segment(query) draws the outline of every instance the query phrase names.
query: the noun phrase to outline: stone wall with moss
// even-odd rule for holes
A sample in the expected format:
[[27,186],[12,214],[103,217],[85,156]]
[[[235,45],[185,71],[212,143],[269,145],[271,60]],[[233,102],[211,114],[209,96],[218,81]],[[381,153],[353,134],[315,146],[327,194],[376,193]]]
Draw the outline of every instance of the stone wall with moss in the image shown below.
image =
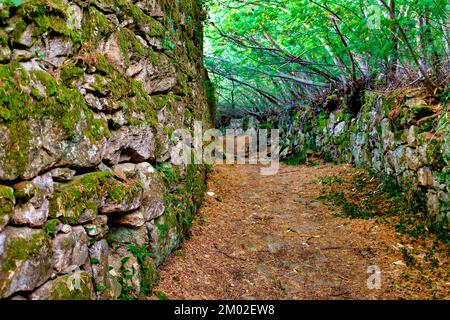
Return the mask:
[[208,101],[205,85],[207,77],[203,66],[202,47],[202,25],[205,15],[199,0],[148,0],[138,1],[116,0],[53,0],[0,0],[0,298],[21,299],[132,299],[149,293],[157,275],[156,268],[182,240],[201,201],[205,190],[206,167],[199,165],[174,166],[170,164],[177,155],[169,134],[179,128],[192,128],[195,120],[203,121],[205,127],[212,126],[211,105]]
[[362,109],[356,116],[349,113],[345,106],[334,112],[318,112],[309,107],[295,109],[281,119],[283,153],[284,157],[294,155],[298,159],[306,161],[308,150],[320,152],[326,160],[344,163],[350,163],[367,168],[396,179],[404,188],[406,196],[418,206],[423,206],[428,216],[447,228],[450,215],[449,191],[450,187],[450,114],[448,104],[433,102],[434,98],[419,89],[397,92],[387,95],[367,91]]

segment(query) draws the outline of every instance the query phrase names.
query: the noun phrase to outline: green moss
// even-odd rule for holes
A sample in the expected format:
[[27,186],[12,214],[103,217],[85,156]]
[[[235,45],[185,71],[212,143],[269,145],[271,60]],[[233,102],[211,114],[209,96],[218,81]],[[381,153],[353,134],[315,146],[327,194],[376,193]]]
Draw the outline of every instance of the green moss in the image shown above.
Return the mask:
[[127,65],[131,64],[130,63],[130,55],[135,57],[138,60],[142,59],[146,53],[142,44],[132,31],[124,28],[119,33],[119,40],[121,51]]
[[77,66],[73,63],[63,66],[60,72],[61,80],[66,83],[67,82],[73,79],[79,78],[84,75],[84,69]]
[[3,199],[7,200],[13,203],[14,203],[15,199],[14,195],[14,191],[12,188],[5,186],[0,186],[0,198]]
[[27,122],[23,120],[19,120],[14,123],[14,125],[8,126],[9,132],[9,138],[8,140],[9,144],[5,146],[5,156],[3,159],[3,166],[8,175],[15,176],[19,176],[26,172],[29,162],[28,150],[29,148],[29,142],[32,138]]
[[435,178],[436,179],[438,183],[442,184],[448,187],[450,187],[450,167],[446,167],[440,172],[438,172],[434,174]]
[[[83,113],[86,119],[87,127],[84,134],[93,140],[98,140],[109,134],[106,121],[97,120],[93,117],[92,113],[86,105],[83,97],[79,90],[67,87],[56,81],[52,75],[41,71],[31,71],[29,75],[21,68],[20,64],[13,62],[7,65],[0,65],[0,78],[3,84],[0,90],[0,125],[4,124],[9,132],[10,141],[11,145],[6,146],[6,154],[3,160],[9,174],[13,176],[22,175],[28,166],[29,142],[32,138],[29,127],[28,118],[53,118],[65,132],[68,138],[77,133],[77,129]],[[31,81],[40,83],[45,89],[45,96],[40,95]]]
[[411,115],[413,118],[414,119],[420,119],[424,117],[429,116],[433,114],[433,110],[431,107],[427,106],[422,106],[420,107],[413,107],[411,110]]
[[138,259],[140,266],[141,282],[140,280],[141,287],[140,294],[144,296],[148,296],[151,292],[155,283],[156,283],[159,278],[158,270],[157,270],[155,258],[154,260],[151,256],[146,256],[146,257],[142,259]]
[[161,23],[151,17],[147,15],[138,7],[134,4],[132,3],[128,3],[129,12],[135,22],[139,25],[147,26],[148,27],[147,32],[146,32],[148,36],[153,37],[157,37],[162,36],[164,32],[164,28],[161,24]]
[[350,132],[347,130],[345,130],[338,136],[334,138],[334,144],[339,146],[350,147]]
[[80,216],[86,210],[92,210],[96,212],[98,206],[95,199],[102,199],[106,197],[118,201],[124,201],[131,202],[135,197],[136,193],[141,192],[143,188],[141,181],[135,181],[128,183],[119,181],[109,172],[95,172],[84,176],[62,186],[55,192],[51,201],[49,215],[54,218],[62,214],[60,218],[63,223],[73,224],[77,224]]
[[10,36],[12,42],[17,42],[25,30],[30,25],[34,25],[33,31],[33,35],[36,39],[43,34],[50,31],[55,34],[57,34],[70,39],[75,43],[81,43],[81,34],[69,28],[66,23],[68,6],[59,0],[48,1],[44,0],[30,0],[24,2],[16,12],[14,16],[18,18],[16,25]]
[[406,124],[415,123],[417,120],[433,115],[433,109],[429,106],[416,106],[411,108],[407,106],[403,106],[400,111],[400,115],[399,119],[395,119],[394,123],[397,127],[401,126],[405,126]]
[[7,47],[8,45],[8,36],[6,32],[0,29],[0,46]]
[[356,122],[352,122],[350,125],[349,130],[352,133],[356,133],[358,131],[358,127]]
[[116,180],[109,179],[104,185],[103,190],[108,197],[118,202],[127,201],[125,202],[130,203],[135,199],[135,195],[143,190],[143,185],[141,181],[137,180],[128,185],[120,182]]
[[54,237],[57,233],[57,229],[58,225],[60,225],[61,222],[57,219],[52,219],[48,221],[47,221],[43,229],[48,236],[50,237]]
[[30,72],[31,77],[40,82],[45,87],[46,93],[49,96],[54,96],[57,92],[57,83],[54,77],[49,74],[45,72],[34,70]]
[[16,266],[16,261],[24,261],[34,256],[38,255],[42,247],[48,246],[48,240],[47,236],[43,230],[39,230],[34,233],[30,238],[13,237],[9,239],[7,250],[3,255],[4,259],[1,266],[1,272],[7,272],[11,270],[15,270]]
[[336,112],[335,115],[335,123],[341,122],[342,121],[346,121],[350,119],[350,114],[348,110],[343,110],[340,112]]
[[152,64],[155,65],[157,65],[159,63],[159,59],[158,55],[154,52],[152,48],[149,46],[147,49],[147,56]]
[[30,99],[28,95],[24,94],[21,84],[27,84],[27,80],[26,73],[21,69],[19,63],[13,62],[8,65],[0,65],[0,78],[4,84],[0,88],[0,120],[9,121],[13,120],[16,118],[25,118],[28,113],[28,106]]
[[[127,79],[117,67],[107,61],[105,57],[99,54],[95,54],[95,66],[97,70],[102,75],[96,74],[97,80],[93,87],[97,92],[102,92],[106,91],[110,92],[113,104],[120,105],[124,114],[125,119],[132,125],[150,124],[155,128],[157,124],[157,112],[155,109],[155,104],[144,90],[142,82],[132,79]],[[142,120],[140,116],[135,116],[140,114],[144,114],[145,120]],[[99,127],[100,133],[108,128]],[[105,131],[105,134],[109,135],[109,131]]]
[[383,117],[388,117],[389,114],[392,110],[396,103],[396,98],[398,95],[398,93],[394,93],[396,92],[393,93],[389,95],[384,95],[380,97],[381,101],[381,105],[383,113]]
[[303,152],[298,152],[296,153],[292,156],[288,158],[283,160],[283,163],[288,164],[286,165],[297,166],[303,164],[305,164],[308,160],[307,153],[306,155],[306,150],[301,151]]
[[217,99],[216,97],[214,84],[209,80],[207,79],[205,82],[205,88],[207,100],[208,105],[215,107],[217,104]]
[[87,110],[87,106],[84,111],[84,115],[86,119],[87,127],[87,129],[83,131],[83,133],[86,137],[90,138],[91,141],[98,141],[102,139],[104,137],[108,138],[111,136],[111,132],[109,130],[107,122],[96,119],[91,111]]
[[366,91],[364,95],[364,104],[361,109],[362,112],[370,112],[370,111],[373,107],[380,96],[379,94],[374,92]]
[[[168,204],[163,216],[160,217],[155,220],[155,225],[158,231],[157,245],[154,248],[154,256],[155,256],[157,265],[161,264],[164,261],[165,257],[177,247],[183,237],[183,221],[186,217],[186,212],[181,211],[186,207],[178,200],[175,206]],[[173,202],[176,199],[172,198]]]
[[10,215],[14,212],[13,211],[15,200],[13,189],[9,187],[0,185],[0,215],[6,214]]
[[170,92],[166,95],[156,95],[152,96],[152,99],[155,104],[156,110],[160,110],[167,106],[170,107],[182,100],[182,98],[176,95],[171,92]]
[[26,29],[27,28],[27,24],[25,21],[21,20],[20,20],[16,22],[14,30],[11,32],[10,37],[10,42],[18,42],[23,33]]
[[328,120],[328,116],[324,112],[320,112],[318,116],[318,125],[320,129],[320,131],[323,131],[323,128],[327,127]]
[[101,12],[97,10],[94,6],[88,6],[86,11],[85,16],[83,27],[83,33],[82,37],[84,41],[88,43],[97,42],[101,38],[109,35],[114,32],[116,28],[114,24]]
[[98,209],[92,201],[92,199],[97,195],[100,199],[102,195],[102,187],[108,179],[112,178],[112,174],[108,172],[98,172],[86,175],[63,186],[55,192],[51,201],[49,215],[54,218],[57,218],[62,213],[61,221],[64,223],[77,224],[80,216],[87,209]]
[[437,115],[433,116],[426,117],[420,120],[420,123],[418,123],[419,131],[419,133],[425,132],[429,132],[433,130],[435,121],[436,121],[437,117]]
[[[53,280],[51,289],[50,300],[90,300],[91,296],[92,283],[89,274],[85,272],[82,272],[71,275],[65,275]],[[72,289],[67,285],[72,281]],[[80,284],[80,286],[75,286],[75,282]]]
[[2,7],[0,10],[0,24],[6,24],[11,15],[11,13],[10,11],[15,7],[12,1],[5,0]]
[[436,170],[438,170],[444,167],[445,165],[442,152],[441,151],[442,141],[437,139],[432,139],[430,142],[429,140],[426,151],[426,155],[427,161],[432,168]]

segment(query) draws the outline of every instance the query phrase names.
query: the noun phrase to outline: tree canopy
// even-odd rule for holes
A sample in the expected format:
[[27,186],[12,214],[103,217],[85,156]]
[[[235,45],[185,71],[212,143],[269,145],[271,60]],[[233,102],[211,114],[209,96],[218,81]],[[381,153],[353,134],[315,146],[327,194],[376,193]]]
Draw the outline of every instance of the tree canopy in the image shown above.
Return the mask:
[[450,45],[450,2],[445,0],[225,0],[209,0],[207,4],[209,12],[209,19],[206,31],[205,62],[216,89],[219,109],[235,115],[253,114],[258,116],[276,113],[300,102],[307,103],[320,101],[333,107],[340,103],[340,97],[344,97],[351,111],[357,112],[361,104],[361,93],[367,89],[391,90],[404,86],[420,85],[426,87],[432,95],[446,94],[449,87]]

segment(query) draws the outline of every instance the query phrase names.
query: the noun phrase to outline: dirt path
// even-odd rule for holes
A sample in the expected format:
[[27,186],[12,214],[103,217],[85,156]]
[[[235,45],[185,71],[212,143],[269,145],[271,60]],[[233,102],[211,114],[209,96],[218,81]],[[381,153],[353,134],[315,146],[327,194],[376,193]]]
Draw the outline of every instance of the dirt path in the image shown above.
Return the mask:
[[[398,290],[401,286],[396,285],[406,266],[398,261],[402,259],[401,253],[394,248],[398,241],[393,227],[377,224],[371,221],[336,218],[327,207],[317,199],[320,194],[320,186],[310,181],[325,176],[335,175],[350,169],[348,165],[339,166],[328,164],[315,167],[309,166],[294,167],[282,166],[278,176],[259,176],[259,167],[250,165],[216,166],[209,179],[209,191],[214,192],[214,196],[206,196],[205,203],[193,225],[191,239],[186,241],[180,249],[172,255],[160,269],[161,279],[155,290],[163,293],[170,299],[387,299],[420,297],[413,292]],[[375,264],[382,270],[380,290],[369,290],[367,286],[367,268]]]

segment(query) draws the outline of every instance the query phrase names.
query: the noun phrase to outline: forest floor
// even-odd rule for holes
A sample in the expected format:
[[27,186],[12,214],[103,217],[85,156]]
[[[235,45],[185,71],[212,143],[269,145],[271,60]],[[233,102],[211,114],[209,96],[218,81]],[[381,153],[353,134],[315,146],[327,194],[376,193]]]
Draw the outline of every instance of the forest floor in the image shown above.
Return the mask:
[[[383,219],[355,219],[339,216],[337,207],[328,205],[326,194],[335,194],[337,190],[348,196],[350,200],[361,201],[367,193],[358,189],[357,178],[368,183],[369,193],[373,194],[381,205],[389,203],[369,185],[377,182],[362,171],[348,165],[316,164],[297,166],[282,165],[278,174],[273,176],[260,176],[259,167],[250,165],[216,166],[209,177],[208,190],[204,204],[194,221],[190,238],[160,266],[160,280],[154,289],[157,296],[172,299],[450,299],[449,249],[447,245],[431,237],[420,238],[398,233],[394,225],[399,222],[394,216]],[[368,282],[377,285],[371,266],[381,269],[381,287],[368,289]]]

